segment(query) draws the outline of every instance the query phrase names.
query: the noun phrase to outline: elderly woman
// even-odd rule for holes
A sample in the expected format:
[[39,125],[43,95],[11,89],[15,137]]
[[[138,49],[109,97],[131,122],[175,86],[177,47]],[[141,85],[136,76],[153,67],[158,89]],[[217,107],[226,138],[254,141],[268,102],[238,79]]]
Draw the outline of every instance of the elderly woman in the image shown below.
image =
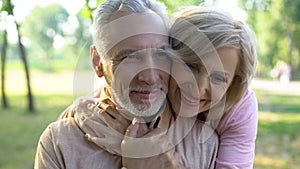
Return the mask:
[[[257,130],[257,101],[254,92],[249,89],[249,85],[254,75],[257,61],[256,48],[256,39],[254,34],[246,24],[235,20],[228,14],[218,9],[207,7],[192,7],[178,13],[170,31],[170,42],[172,47],[179,55],[193,73],[198,85],[198,92],[200,97],[195,96],[195,90],[190,92],[179,86],[185,86],[190,80],[175,81],[174,79],[169,85],[169,98],[175,112],[194,115],[194,112],[189,112],[181,106],[191,107],[198,103],[199,107],[197,114],[199,120],[202,120],[211,125],[217,132],[220,141],[216,163],[216,168],[253,168],[254,153]],[[185,74],[180,70],[176,69],[177,74]]]

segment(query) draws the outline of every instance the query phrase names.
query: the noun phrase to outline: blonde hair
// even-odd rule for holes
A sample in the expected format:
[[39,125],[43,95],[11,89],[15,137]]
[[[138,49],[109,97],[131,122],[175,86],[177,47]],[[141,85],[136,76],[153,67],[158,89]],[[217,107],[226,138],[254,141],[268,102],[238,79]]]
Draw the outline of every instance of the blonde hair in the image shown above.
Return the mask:
[[202,61],[200,57],[206,53],[210,52],[219,48],[228,46],[240,49],[239,60],[233,81],[222,99],[225,103],[225,112],[229,110],[233,106],[242,98],[250,83],[255,73],[257,60],[256,43],[256,38],[254,32],[245,23],[235,20],[227,13],[219,9],[211,7],[201,7],[191,7],[176,14],[175,20],[171,27],[170,34],[170,39],[171,47],[179,53],[181,59],[186,62],[197,62]]

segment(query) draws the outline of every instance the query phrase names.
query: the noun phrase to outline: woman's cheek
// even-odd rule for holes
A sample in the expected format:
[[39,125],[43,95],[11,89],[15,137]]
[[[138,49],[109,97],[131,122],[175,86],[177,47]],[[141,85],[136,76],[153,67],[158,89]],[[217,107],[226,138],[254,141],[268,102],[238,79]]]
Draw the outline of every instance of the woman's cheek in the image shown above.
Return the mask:
[[179,112],[180,102],[180,92],[178,92],[179,89],[177,84],[173,77],[170,77],[170,80],[168,90],[168,96],[171,103],[171,105],[173,109],[175,112],[175,113]]
[[217,86],[212,86],[211,92],[212,98],[212,105],[214,105],[218,103],[223,97],[225,95],[228,88],[226,85],[226,87],[222,86],[223,87]]

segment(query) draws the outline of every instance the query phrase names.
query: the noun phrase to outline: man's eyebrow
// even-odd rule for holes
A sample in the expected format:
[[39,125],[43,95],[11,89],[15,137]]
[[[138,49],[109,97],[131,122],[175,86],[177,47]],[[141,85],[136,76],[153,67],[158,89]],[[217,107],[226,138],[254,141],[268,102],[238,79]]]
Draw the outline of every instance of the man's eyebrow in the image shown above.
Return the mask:
[[[112,59],[116,59],[121,58],[125,55],[133,53],[138,51],[142,49],[127,48],[129,49],[124,49],[117,51],[112,54]],[[169,49],[171,47],[167,44],[165,45],[163,45],[158,48],[155,49],[163,50]],[[152,48],[154,49],[156,48]]]
[[133,53],[139,50],[135,49],[123,49],[121,50],[114,53],[113,52],[113,56],[112,59],[116,59],[121,58],[125,55]]
[[164,45],[158,48],[159,49],[164,50],[170,48],[170,46],[166,44],[167,45]]

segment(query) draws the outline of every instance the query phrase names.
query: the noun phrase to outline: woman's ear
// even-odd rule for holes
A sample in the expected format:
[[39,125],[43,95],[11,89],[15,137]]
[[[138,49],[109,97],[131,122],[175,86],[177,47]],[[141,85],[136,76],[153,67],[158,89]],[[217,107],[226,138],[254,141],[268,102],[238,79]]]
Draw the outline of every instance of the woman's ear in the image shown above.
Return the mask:
[[90,49],[90,54],[92,62],[92,64],[96,74],[97,74],[98,77],[102,77],[104,75],[103,72],[103,68],[100,58],[100,56],[97,51],[95,46],[91,46]]

